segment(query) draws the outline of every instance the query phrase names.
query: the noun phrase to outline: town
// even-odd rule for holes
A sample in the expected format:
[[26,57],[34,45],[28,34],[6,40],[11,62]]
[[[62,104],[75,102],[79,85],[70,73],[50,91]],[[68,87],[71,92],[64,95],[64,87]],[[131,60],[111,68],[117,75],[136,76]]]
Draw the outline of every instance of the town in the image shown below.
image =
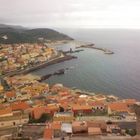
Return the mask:
[[38,44],[30,44],[26,43],[28,44],[15,44],[11,45],[7,44],[1,44],[0,47],[0,74],[2,75],[13,72],[17,73],[19,71],[24,70],[28,68],[33,67],[36,65],[41,64],[55,58],[59,57],[60,55],[56,50],[50,47],[44,46],[46,45]]
[[17,75],[19,76],[7,77],[3,79],[6,82],[1,82],[0,91],[0,130],[1,139],[5,137],[16,138],[20,138],[25,139],[29,138],[35,140],[39,139],[44,138],[44,140],[51,139],[65,138],[68,139],[80,136],[84,137],[89,136],[115,136],[120,137],[129,138],[136,135],[136,130],[139,130],[140,123],[136,124],[137,118],[139,114],[134,110],[134,106],[139,107],[139,102],[134,99],[120,99],[112,95],[109,95],[90,93],[76,89],[67,88],[61,84],[49,85],[45,83],[41,83],[37,81],[37,77],[30,75]]
[[45,140],[58,139],[75,140],[84,138],[94,138],[105,139],[112,138],[112,140],[116,138],[121,139],[119,138],[127,139],[135,137],[136,135],[140,136],[140,102],[135,99],[122,99],[113,95],[107,95],[102,93],[98,93],[90,92],[74,88],[69,88],[60,83],[52,85],[40,81],[40,77],[26,73],[24,73],[25,71],[49,61],[59,57],[61,57],[62,53],[47,45],[37,44],[16,44],[12,45],[1,45],[0,56],[0,68],[1,72],[0,93],[0,140],[14,140],[18,139],[25,140]]

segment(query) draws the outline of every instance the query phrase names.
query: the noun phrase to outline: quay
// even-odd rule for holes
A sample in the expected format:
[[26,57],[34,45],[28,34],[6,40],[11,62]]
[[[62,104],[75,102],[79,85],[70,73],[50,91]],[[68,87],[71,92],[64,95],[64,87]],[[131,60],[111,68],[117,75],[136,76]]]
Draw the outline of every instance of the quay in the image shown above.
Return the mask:
[[2,77],[9,76],[13,76],[21,74],[27,74],[31,72],[45,67],[51,65],[59,63],[73,59],[77,59],[77,57],[76,56],[66,55],[62,55],[64,54],[60,55],[60,56],[50,60],[51,61],[47,61],[40,64],[35,65],[31,67],[25,68],[27,69],[20,70],[12,71],[1,76]]

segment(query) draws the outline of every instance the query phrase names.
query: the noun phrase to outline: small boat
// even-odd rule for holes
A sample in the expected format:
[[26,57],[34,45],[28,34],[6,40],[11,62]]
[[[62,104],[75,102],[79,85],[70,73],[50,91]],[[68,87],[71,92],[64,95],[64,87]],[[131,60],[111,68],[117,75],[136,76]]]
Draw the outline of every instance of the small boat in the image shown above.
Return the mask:
[[57,71],[52,75],[60,75],[65,73],[65,69],[61,69]]
[[114,54],[114,52],[110,51],[105,51],[104,54]]

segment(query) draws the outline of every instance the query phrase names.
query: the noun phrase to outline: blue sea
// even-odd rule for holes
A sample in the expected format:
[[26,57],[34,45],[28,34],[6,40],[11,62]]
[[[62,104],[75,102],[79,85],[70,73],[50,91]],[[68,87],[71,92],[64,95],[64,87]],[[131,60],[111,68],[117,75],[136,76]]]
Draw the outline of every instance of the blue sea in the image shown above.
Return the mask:
[[[72,37],[77,40],[94,43],[96,47],[105,48],[112,50],[116,54],[110,55],[106,55],[101,51],[90,49],[85,49],[81,52],[73,54],[79,58],[75,59],[50,66],[44,68],[37,71],[33,72],[33,74],[40,75],[44,75],[48,73],[51,73],[57,70],[64,68],[70,68],[64,75],[54,76],[44,82],[51,84],[58,83],[62,83],[66,86],[70,87],[74,87],[94,92],[96,93],[111,94],[118,96],[122,98],[133,98],[140,99],[140,30],[124,29],[57,29],[60,31]],[[61,45],[60,48],[65,48],[66,51],[69,48],[74,46],[74,44],[69,44]]]

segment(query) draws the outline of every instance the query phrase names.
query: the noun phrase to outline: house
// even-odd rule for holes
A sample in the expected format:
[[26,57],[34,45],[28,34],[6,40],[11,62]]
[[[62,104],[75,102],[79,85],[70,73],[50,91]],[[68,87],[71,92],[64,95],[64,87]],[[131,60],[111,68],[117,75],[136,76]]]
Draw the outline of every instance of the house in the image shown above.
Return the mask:
[[72,122],[74,120],[74,116],[72,112],[56,112],[54,115],[53,120],[55,121],[68,122]]
[[40,118],[42,114],[47,113],[48,113],[53,116],[55,112],[58,112],[59,110],[59,106],[56,104],[49,104],[46,106],[39,106],[33,107],[32,111],[31,112],[31,116],[36,119],[39,119]]
[[94,110],[98,110],[103,111],[107,109],[104,101],[93,101],[89,103],[92,107]]
[[90,115],[88,114],[92,113],[92,107],[88,105],[83,105],[75,104],[72,106],[72,110],[74,114],[74,116],[79,115]]
[[48,123],[47,122],[46,127],[44,131],[44,140],[53,140],[51,139],[55,138],[61,137],[62,132],[61,134],[61,122],[51,122],[53,123]]
[[111,115],[126,115],[130,114],[130,109],[128,107],[126,103],[120,102],[116,102],[108,104],[108,114]]
[[96,101],[104,101],[108,98],[104,95],[102,94],[98,94],[93,97]]
[[22,92],[17,95],[17,100],[29,100],[31,97],[31,95],[25,92]]
[[65,134],[71,135],[72,133],[72,124],[70,123],[62,123],[61,127],[61,131],[67,133]]
[[101,128],[99,127],[88,127],[88,134],[91,135],[101,135],[102,133]]
[[30,108],[30,107],[26,102],[20,101],[15,102],[11,103],[10,107],[12,108],[12,111],[20,111],[24,112],[26,110]]
[[112,133],[110,134],[115,133],[116,133],[116,134],[121,132],[121,130],[117,123],[107,122],[107,133]]
[[0,103],[3,103],[5,101],[4,96],[5,95],[0,95]]
[[57,121],[53,121],[52,123],[53,135],[54,138],[60,137],[62,133],[61,132],[61,122]]
[[59,105],[57,104],[48,104],[45,109],[46,112],[52,114],[50,115],[55,115],[53,114],[59,111]]
[[[105,121],[95,120],[97,121],[87,121],[87,125],[89,129],[90,127],[89,131],[90,129],[90,135],[93,131],[93,133],[97,134],[97,133],[97,129],[99,133],[98,134],[102,134],[106,133],[107,126]],[[94,130],[94,128],[95,128],[95,129]],[[98,129],[99,128],[101,129]],[[100,130],[100,131],[99,132],[99,130]],[[95,131],[95,132],[94,133],[94,131]]]
[[4,91],[4,87],[0,84],[0,93]]
[[6,107],[8,108],[0,109],[0,117],[6,117],[13,116],[13,113],[11,108],[10,107]]
[[49,122],[47,125],[46,123],[46,128],[44,130],[44,137],[43,135],[44,140],[52,140],[53,138],[53,131],[52,126]]
[[88,131],[88,129],[87,122],[83,121],[75,121],[73,122],[72,123],[72,129],[73,133],[87,133]]
[[9,91],[5,93],[5,97],[8,102],[12,102],[16,100],[16,93],[13,91]]
[[38,107],[33,107],[32,111],[31,112],[31,117],[35,119],[39,119],[43,113],[47,112],[45,111],[46,107],[44,106],[40,106]]
[[137,99],[125,99],[121,101],[125,103],[126,103],[128,107],[130,107],[134,105],[134,103],[135,105],[137,101],[135,100]]

